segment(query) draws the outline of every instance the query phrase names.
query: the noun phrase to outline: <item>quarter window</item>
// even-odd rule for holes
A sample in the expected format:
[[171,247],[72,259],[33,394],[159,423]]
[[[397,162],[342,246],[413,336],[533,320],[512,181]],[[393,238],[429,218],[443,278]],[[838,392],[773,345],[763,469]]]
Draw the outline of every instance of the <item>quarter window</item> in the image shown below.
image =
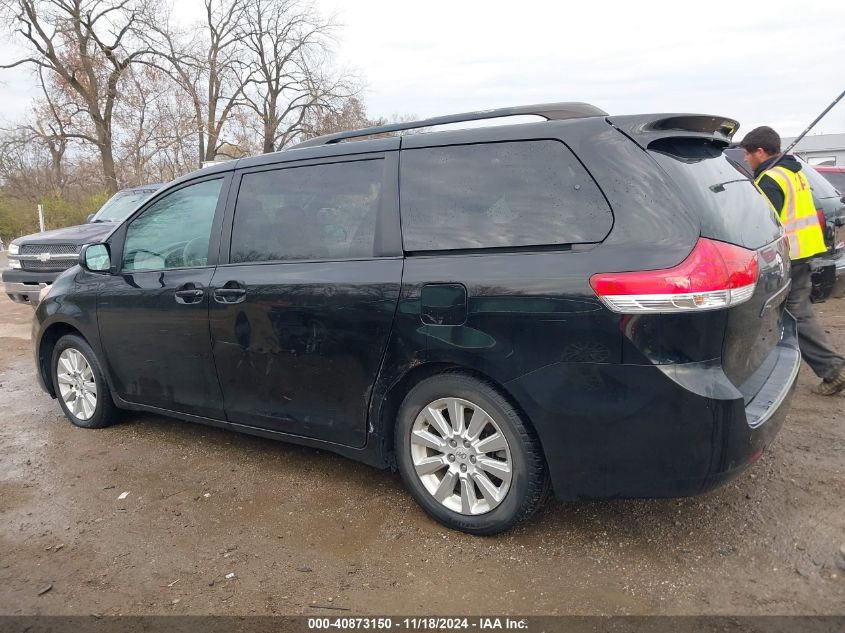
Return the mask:
[[560,141],[539,140],[533,141],[491,143],[402,150],[400,162],[401,210],[404,248],[408,251],[429,251],[570,244],[601,241],[608,234],[613,222],[611,210],[596,184],[568,148]]
[[236,205],[231,244],[231,263],[294,260],[323,260],[373,257],[375,233],[383,176],[383,160],[377,159],[297,167],[243,174]]
[[205,266],[208,262],[209,242],[223,179],[205,181],[185,187],[165,196],[154,203],[129,225],[123,253],[123,271],[136,271]]

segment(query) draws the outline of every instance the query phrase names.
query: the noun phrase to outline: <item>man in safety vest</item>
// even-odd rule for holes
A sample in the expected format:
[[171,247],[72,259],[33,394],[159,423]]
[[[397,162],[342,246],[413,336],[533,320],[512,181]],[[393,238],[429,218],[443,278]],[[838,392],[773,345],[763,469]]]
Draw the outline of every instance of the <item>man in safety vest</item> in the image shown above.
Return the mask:
[[834,350],[822,326],[816,317],[810,300],[811,286],[809,258],[827,251],[809,184],[801,169],[801,164],[792,155],[776,160],[781,151],[780,137],[771,127],[761,126],[749,132],[740,144],[744,151],[744,159],[753,170],[756,183],[768,198],[779,216],[789,242],[792,284],[786,302],[786,307],[797,320],[799,346],[803,358],[823,381],[814,391],[822,395],[833,395],[845,389],[845,359]]

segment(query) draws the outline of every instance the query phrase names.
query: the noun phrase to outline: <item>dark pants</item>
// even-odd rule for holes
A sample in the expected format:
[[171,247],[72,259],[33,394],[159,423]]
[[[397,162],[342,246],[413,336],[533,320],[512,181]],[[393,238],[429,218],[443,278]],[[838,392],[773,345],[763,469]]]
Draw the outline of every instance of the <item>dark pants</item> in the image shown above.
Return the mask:
[[821,324],[815,314],[810,300],[811,284],[811,272],[808,262],[793,262],[791,270],[792,285],[786,300],[786,307],[798,322],[798,339],[801,355],[818,377],[825,379],[833,379],[845,365],[845,359],[834,350]]

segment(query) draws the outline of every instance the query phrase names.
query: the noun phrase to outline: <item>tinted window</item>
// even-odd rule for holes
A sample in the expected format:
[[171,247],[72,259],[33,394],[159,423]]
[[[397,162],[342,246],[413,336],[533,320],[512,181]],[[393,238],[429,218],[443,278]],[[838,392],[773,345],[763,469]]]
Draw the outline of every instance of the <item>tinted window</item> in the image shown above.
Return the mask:
[[766,198],[753,182],[739,172],[723,154],[721,146],[696,139],[663,139],[648,145],[652,155],[677,183],[691,208],[699,217],[703,236],[755,249],[770,243],[779,237],[781,230],[776,214]]
[[845,194],[845,172],[830,172],[824,171],[826,172],[818,172],[833,185],[838,192]]
[[182,188],[157,200],[128,226],[123,256],[123,271],[154,270],[207,265],[209,244],[217,204],[223,181],[215,179]]
[[807,179],[814,194],[818,199],[835,198],[839,197],[835,187],[820,172],[816,171],[813,167],[802,161],[802,171]]
[[[803,172],[809,183],[813,192],[817,199],[822,199],[834,197],[838,197],[837,193],[831,184],[836,182],[829,178],[830,174],[819,172],[802,159],[799,159]],[[728,158],[741,173],[746,174],[753,179],[753,174],[749,166],[744,161],[742,149],[732,148],[724,151],[724,153]],[[843,174],[843,180],[845,180],[845,174]]]
[[744,153],[743,149],[732,148],[723,150],[724,154],[729,161],[739,172],[753,180],[754,178],[752,168],[744,161]]
[[231,246],[231,259],[233,263],[282,260],[363,258],[373,256],[375,230],[381,191],[383,160],[360,161],[300,167],[245,174],[242,178],[236,205]]
[[400,163],[400,187],[403,239],[405,250],[418,251],[566,244],[602,241],[610,230],[613,220],[610,209],[594,181],[565,145],[557,141],[534,141],[491,143],[403,150]]

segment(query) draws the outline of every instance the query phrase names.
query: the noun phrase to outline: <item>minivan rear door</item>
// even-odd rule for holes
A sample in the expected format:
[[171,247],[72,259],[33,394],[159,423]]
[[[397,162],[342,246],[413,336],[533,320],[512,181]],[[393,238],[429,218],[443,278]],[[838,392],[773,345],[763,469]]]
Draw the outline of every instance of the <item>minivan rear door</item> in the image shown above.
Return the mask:
[[[754,390],[762,384],[758,371],[766,372],[765,363],[771,360],[770,353],[780,340],[782,329],[781,319],[790,281],[788,248],[774,210],[760,191],[729,162],[719,145],[698,139],[669,138],[649,143],[649,152],[680,188],[682,195],[701,222],[701,236],[735,245],[758,253],[759,277],[752,296],[747,301],[728,309],[721,364],[726,374],[748,400],[756,394]],[[748,380],[756,374],[756,380]]]
[[365,445],[367,413],[372,386],[378,373],[398,302],[403,264],[399,242],[397,175],[397,151],[267,165],[237,172],[233,185],[238,196],[230,202],[221,262],[211,283],[210,320],[214,355],[229,422],[359,447]]

